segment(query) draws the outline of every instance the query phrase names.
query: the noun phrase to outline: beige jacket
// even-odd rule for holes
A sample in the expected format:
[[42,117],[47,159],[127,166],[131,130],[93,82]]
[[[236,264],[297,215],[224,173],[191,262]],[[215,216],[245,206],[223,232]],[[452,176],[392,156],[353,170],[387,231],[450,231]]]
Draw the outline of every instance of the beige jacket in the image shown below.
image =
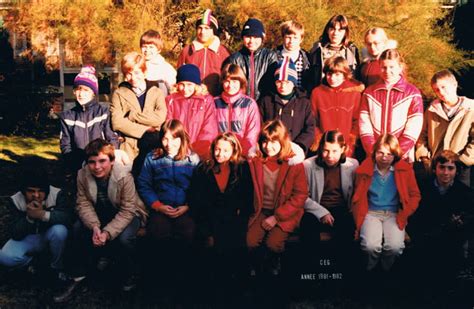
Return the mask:
[[[114,164],[112,169],[108,186],[108,197],[113,205],[119,210],[115,217],[103,227],[103,230],[108,232],[112,239],[116,238],[131,222],[136,215],[141,218],[143,225],[145,221],[147,214],[143,203],[136,192],[133,177],[130,172],[130,168],[119,164]],[[86,165],[78,172],[77,181],[77,191],[76,210],[80,219],[86,227],[92,230],[95,226],[100,227],[101,223],[96,213],[94,206],[97,201],[97,185],[95,179]]]
[[147,92],[143,112],[135,94],[128,83],[122,83],[114,93],[112,99],[112,103],[110,109],[113,130],[121,133],[125,140],[120,146],[121,150],[125,151],[132,161],[138,154],[139,150],[137,146],[137,142],[150,127],[154,127],[159,130],[166,118],[167,110],[163,93],[158,87],[151,87]]
[[465,165],[470,166],[474,165],[474,100],[463,97],[459,97],[462,100],[460,108],[456,116],[450,122],[442,108],[442,103],[438,100],[433,101],[429,107],[425,112],[424,117],[424,127],[417,143],[416,158],[419,159],[422,157],[432,158],[443,150],[450,150],[460,155],[460,159]]

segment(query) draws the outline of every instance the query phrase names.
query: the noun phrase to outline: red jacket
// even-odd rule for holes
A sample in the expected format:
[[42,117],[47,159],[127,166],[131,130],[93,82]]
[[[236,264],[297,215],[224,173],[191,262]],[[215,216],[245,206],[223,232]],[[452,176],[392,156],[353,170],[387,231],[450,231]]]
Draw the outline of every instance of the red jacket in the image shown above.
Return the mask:
[[[286,232],[292,232],[298,226],[304,211],[303,207],[308,195],[308,188],[305,174],[303,164],[299,163],[295,165],[289,165],[287,161],[284,161],[280,168],[277,178],[275,192],[278,194],[275,197],[275,216],[279,227]],[[253,158],[249,163],[254,189],[254,206],[255,212],[249,221],[249,226],[255,223],[255,218],[257,218],[263,207],[263,192],[264,188],[263,171],[263,162],[261,158]]]
[[350,148],[350,153],[352,153],[354,145],[358,136],[358,132],[359,104],[364,86],[360,83],[354,80],[347,80],[339,87],[333,88],[323,84],[313,89],[311,96],[311,105],[313,114],[316,120],[315,141],[319,141],[322,135],[325,131],[339,129],[344,136],[346,141]]
[[381,78],[381,74],[380,63],[378,59],[374,59],[376,60],[369,60],[366,62],[362,63],[360,70],[360,80],[364,83],[366,87],[370,86],[378,82]]
[[[414,213],[418,206],[421,196],[416,180],[412,165],[403,160],[401,160],[394,164],[394,175],[401,205],[396,218],[400,230],[404,229],[407,223],[408,217]],[[369,156],[359,167],[356,171],[355,188],[352,203],[352,210],[356,228],[356,237],[358,237],[362,225],[369,208],[368,201],[368,192],[371,185],[375,164]]]

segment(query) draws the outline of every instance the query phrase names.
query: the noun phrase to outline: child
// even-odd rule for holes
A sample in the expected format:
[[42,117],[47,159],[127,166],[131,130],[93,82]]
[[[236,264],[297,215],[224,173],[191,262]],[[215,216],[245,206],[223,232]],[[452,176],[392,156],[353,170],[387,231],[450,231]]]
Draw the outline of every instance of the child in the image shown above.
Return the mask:
[[304,205],[305,213],[302,218],[300,228],[302,241],[309,254],[308,260],[313,263],[317,260],[316,254],[320,254],[320,236],[321,232],[331,233],[333,238],[338,242],[339,253],[343,253],[340,258],[346,257],[352,244],[354,226],[350,208],[353,188],[354,172],[359,165],[357,160],[346,157],[346,143],[343,133],[337,130],[325,131],[319,143],[316,156],[306,159],[304,165],[310,193]]
[[145,57],[137,52],[131,52],[124,56],[121,63],[122,72],[125,78],[125,82],[121,83],[118,88],[113,94],[111,107],[112,123],[114,130],[120,132],[123,140],[119,148],[125,151],[131,160],[138,158],[134,164],[133,171],[134,177],[139,173],[144,158],[148,152],[156,146],[157,140],[157,132],[164,121],[166,117],[167,111],[163,93],[158,87],[154,86],[148,88],[145,77],[146,67]]
[[[279,254],[283,252],[288,235],[297,227],[304,211],[303,207],[308,194],[308,190],[303,165],[299,163],[291,166],[288,161],[293,155],[291,148],[291,143],[287,129],[280,120],[272,120],[264,123],[258,142],[257,156],[249,161],[254,189],[254,213],[250,219],[247,235],[247,245],[252,255],[253,265],[258,264],[271,266],[271,272],[276,275],[280,272]],[[259,256],[260,250],[258,250],[265,238],[265,246],[270,250],[265,262]]]
[[74,80],[74,88],[73,92],[76,99],[76,106],[70,110],[62,112],[60,116],[61,123],[60,146],[64,161],[67,176],[74,179],[77,172],[82,166],[85,159],[84,149],[89,142],[97,138],[104,138],[111,143],[118,149],[119,143],[117,134],[112,131],[110,124],[110,112],[107,106],[99,104],[96,98],[98,95],[98,81],[95,75],[95,69],[91,66],[84,66]]
[[327,60],[323,69],[325,78],[322,84],[314,89],[311,95],[311,101],[312,111],[316,120],[314,143],[311,150],[314,151],[318,148],[318,142],[321,136],[325,131],[338,129],[343,134],[348,146],[347,155],[352,158],[358,133],[359,103],[364,86],[360,83],[352,79],[352,73],[348,65],[347,60],[342,57],[332,57]]
[[222,45],[217,35],[218,33],[218,24],[217,20],[212,14],[211,10],[207,9],[196,22],[196,39],[190,44],[184,47],[179,57],[177,66],[178,68],[185,64],[192,64],[197,65],[201,73],[201,78],[203,82],[212,96],[217,96],[219,93],[219,78],[222,65],[225,59],[227,59],[230,54],[226,47]]
[[146,60],[146,68],[145,78],[147,82],[147,89],[154,85],[161,89],[165,97],[169,94],[172,85],[176,84],[176,71],[160,54],[163,48],[163,42],[158,31],[153,30],[149,30],[142,34],[140,41],[140,48]]
[[215,98],[216,114],[219,132],[234,132],[237,136],[242,147],[242,154],[246,157],[250,149],[256,147],[258,135],[260,131],[260,127],[261,119],[257,104],[252,98],[244,94],[247,86],[247,82],[244,74],[241,68],[235,64],[228,64],[223,67],[221,78],[223,91],[220,97]]
[[230,131],[219,135],[215,138],[211,145],[210,155],[211,159],[201,164],[192,179],[190,204],[195,215],[198,227],[202,234],[207,240],[208,246],[215,248],[220,258],[217,264],[220,265],[218,273],[232,273],[232,269],[237,270],[244,260],[246,234],[248,219],[253,207],[253,188],[248,164],[241,157],[242,150],[236,135]]
[[272,86],[272,78],[275,67],[278,61],[278,57],[276,52],[267,48],[263,47],[263,42],[265,38],[265,34],[264,27],[261,21],[257,19],[251,18],[246,21],[242,30],[243,47],[238,51],[232,54],[225,62],[239,65],[243,70],[248,82],[247,92],[246,94],[257,101],[263,95],[269,92]]
[[359,59],[358,48],[350,41],[350,30],[347,18],[343,15],[334,15],[327,23],[321,36],[319,41],[314,44],[309,57],[311,64],[311,77],[312,81],[311,88],[312,89],[320,84],[324,78],[323,69],[325,61],[331,57],[340,56],[346,59],[351,70],[354,76],[360,63]]
[[352,210],[356,227],[355,237],[361,239],[361,247],[367,256],[366,270],[373,270],[380,259],[383,270],[388,271],[392,266],[396,257],[402,254],[404,248],[405,230],[407,223],[408,217],[414,213],[420,200],[420,194],[412,167],[409,163],[402,160],[402,150],[395,136],[388,134],[383,134],[378,137],[370,157],[366,159],[356,171],[356,178]]
[[285,57],[289,57],[294,64],[297,74],[297,82],[295,86],[299,89],[309,94],[311,93],[308,76],[310,65],[307,52],[300,47],[304,36],[304,26],[298,22],[290,20],[281,24],[280,29],[281,35],[283,39],[283,45],[277,46],[278,60],[282,61]]
[[468,186],[474,187],[474,184],[470,182],[471,165],[474,165],[474,130],[472,129],[474,124],[474,100],[462,96],[458,96],[457,91],[458,84],[454,75],[449,70],[442,70],[433,75],[431,85],[437,97],[431,104],[425,112],[425,118],[424,127],[417,145],[416,158],[423,161],[426,167],[430,166],[431,158],[435,156],[444,150],[450,150],[458,154],[460,160],[465,166],[459,170],[459,179]]
[[397,47],[397,42],[393,40],[389,40],[385,31],[381,28],[376,27],[368,30],[365,34],[365,41],[366,47],[362,49],[363,60],[360,70],[360,80],[364,83],[366,87],[376,83],[380,78],[380,63],[378,60],[378,58],[384,50],[388,49],[392,49]]
[[170,95],[165,99],[168,107],[167,119],[179,119],[184,126],[189,136],[192,149],[202,158],[207,157],[209,147],[212,141],[218,133],[215,111],[215,104],[213,98],[208,94],[205,85],[201,86],[201,82],[200,73],[198,67],[192,64],[186,64],[179,68],[177,74],[177,92]]
[[262,97],[259,101],[259,106],[263,121],[276,119],[280,119],[289,131],[291,140],[302,148],[306,153],[314,141],[314,118],[311,112],[311,105],[310,101],[305,94],[295,87],[297,83],[297,74],[294,65],[289,58],[284,58],[284,60],[278,64],[278,68],[275,73],[275,86],[276,90],[273,94]]
[[381,80],[375,84],[367,88],[362,96],[359,121],[360,136],[364,149],[368,156],[372,153],[372,149],[376,139],[381,135],[386,134],[392,134],[398,139],[402,152],[402,158],[410,162],[414,162],[414,147],[422,129],[423,121],[423,101],[419,90],[413,85],[407,82],[403,76],[404,68],[405,65],[401,55],[396,49],[390,49],[383,51],[379,58],[381,70]]

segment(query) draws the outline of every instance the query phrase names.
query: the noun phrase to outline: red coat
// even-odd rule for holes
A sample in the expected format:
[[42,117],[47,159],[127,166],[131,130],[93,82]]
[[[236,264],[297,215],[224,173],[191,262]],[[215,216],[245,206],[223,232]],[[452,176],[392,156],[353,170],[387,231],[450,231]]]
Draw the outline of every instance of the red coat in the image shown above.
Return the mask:
[[[302,162],[295,165],[289,165],[287,161],[284,161],[280,168],[277,179],[275,191],[277,195],[275,198],[275,216],[279,227],[286,232],[292,232],[298,226],[304,211],[303,207],[308,194],[308,186]],[[255,212],[249,221],[249,226],[255,223],[255,218],[257,218],[263,207],[263,193],[264,187],[263,174],[263,162],[261,158],[253,158],[249,163],[254,189],[254,208]]]
[[362,63],[360,70],[360,80],[364,83],[366,87],[370,86],[378,82],[381,78],[381,74],[380,63],[378,59],[374,59],[376,60],[369,60],[366,62]]
[[[416,180],[412,165],[403,160],[401,160],[394,164],[394,175],[401,205],[396,219],[400,230],[406,227],[408,217],[414,213],[418,206],[421,196]],[[372,180],[375,164],[370,157],[362,163],[356,171],[355,188],[352,203],[352,210],[356,228],[356,236],[358,237],[361,227],[363,223],[369,207],[368,202],[368,193]]]

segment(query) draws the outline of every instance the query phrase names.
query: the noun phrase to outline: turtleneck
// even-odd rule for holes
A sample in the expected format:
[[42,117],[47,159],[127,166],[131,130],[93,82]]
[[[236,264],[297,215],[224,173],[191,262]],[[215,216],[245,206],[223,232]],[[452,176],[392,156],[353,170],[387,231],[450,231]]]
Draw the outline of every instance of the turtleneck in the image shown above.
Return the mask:
[[296,92],[294,88],[293,90],[290,94],[286,95],[283,95],[277,92],[277,94],[281,99],[285,101],[289,101],[294,96]]
[[227,104],[233,104],[244,95],[242,93],[240,90],[239,92],[233,95],[230,95],[225,92],[222,92],[221,97]]
[[288,57],[294,62],[296,62],[299,56],[300,49],[299,51],[299,49],[295,51],[291,51],[287,50],[283,45],[282,53],[281,51],[282,56],[287,57]]

